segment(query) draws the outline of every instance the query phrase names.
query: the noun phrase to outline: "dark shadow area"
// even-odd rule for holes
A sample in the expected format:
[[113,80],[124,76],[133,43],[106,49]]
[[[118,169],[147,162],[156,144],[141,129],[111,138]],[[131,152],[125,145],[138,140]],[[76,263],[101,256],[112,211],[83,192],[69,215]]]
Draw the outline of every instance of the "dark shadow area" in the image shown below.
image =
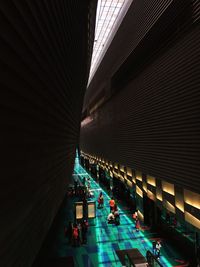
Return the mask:
[[[32,266],[33,267],[42,267],[46,266],[51,267],[74,266],[73,263],[73,258],[69,257],[59,258],[57,258],[57,249],[59,249],[59,241],[62,237],[63,238],[63,242],[68,242],[65,240],[64,233],[64,226],[67,225],[66,218],[66,213],[70,213],[68,208],[67,208],[69,205],[67,195],[64,199],[56,216],[54,219],[50,229],[36,258]],[[73,220],[73,213],[71,213],[72,218]]]

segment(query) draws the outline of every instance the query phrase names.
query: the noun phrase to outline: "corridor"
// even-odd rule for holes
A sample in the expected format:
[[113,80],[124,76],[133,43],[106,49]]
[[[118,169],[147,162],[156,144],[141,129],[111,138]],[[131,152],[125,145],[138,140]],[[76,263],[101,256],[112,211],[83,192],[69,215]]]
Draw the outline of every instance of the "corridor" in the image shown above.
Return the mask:
[[[88,244],[74,249],[68,248],[66,252],[69,257],[72,253],[76,260],[77,266],[91,267],[100,266],[104,267],[109,266],[122,266],[115,251],[134,248],[138,248],[141,253],[145,256],[147,251],[148,250],[152,251],[152,241],[158,235],[155,233],[151,233],[147,227],[142,226],[142,229],[138,232],[136,232],[134,224],[130,214],[128,214],[124,206],[117,203],[119,208],[120,216],[120,225],[108,224],[107,221],[107,217],[109,213],[109,203],[110,197],[92,178],[79,163],[78,159],[76,159],[74,171],[73,175],[82,181],[83,177],[90,178],[91,184],[91,189],[94,195],[90,200],[97,200],[100,191],[102,191],[104,196],[104,209],[96,209],[96,220],[95,225],[90,225],[88,233]],[[160,261],[163,266],[186,266],[178,253],[174,251],[170,247],[165,240],[162,240],[162,245]],[[180,265],[181,262],[184,265]]]
[[160,262],[163,267],[171,266],[180,267],[189,266],[182,255],[174,248],[168,240],[161,238],[158,233],[152,232],[145,225],[141,225],[142,229],[138,232],[136,232],[134,223],[131,214],[132,214],[122,202],[117,202],[120,215],[120,225],[108,224],[107,221],[107,217],[110,211],[109,204],[110,197],[106,191],[102,189],[98,183],[93,179],[79,163],[78,157],[77,159],[76,157],[73,175],[73,179],[77,179],[81,182],[84,178],[90,178],[91,189],[93,196],[89,199],[92,201],[96,201],[100,192],[103,191],[104,201],[104,207],[101,209],[96,209],[96,218],[93,222],[89,221],[89,227],[87,235],[87,244],[76,247],[72,246],[64,235],[64,227],[67,227],[69,221],[74,221],[74,202],[79,201],[78,197],[74,196],[70,197],[66,197],[57,215],[46,239],[35,263],[32,267],[40,267],[45,265],[55,267],[67,266],[84,267],[117,267],[122,265],[116,253],[117,250],[137,248],[145,257],[148,250],[152,251],[152,242],[155,240],[160,239],[162,244]]

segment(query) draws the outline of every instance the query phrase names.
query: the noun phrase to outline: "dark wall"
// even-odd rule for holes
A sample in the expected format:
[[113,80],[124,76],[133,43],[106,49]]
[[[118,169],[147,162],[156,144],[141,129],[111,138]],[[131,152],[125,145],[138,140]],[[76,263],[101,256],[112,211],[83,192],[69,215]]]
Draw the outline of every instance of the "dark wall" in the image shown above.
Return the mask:
[[31,266],[34,259],[64,197],[66,185],[70,178],[73,166],[76,148],[79,136],[81,112],[84,92],[86,87],[92,48],[96,7],[96,1],[60,0],[42,0],[38,1],[30,0],[10,1],[2,0],[0,4],[0,119],[1,126],[0,149],[1,156],[0,201],[0,266],[4,267],[11,266]]
[[[171,1],[166,8],[164,1],[149,1],[134,1],[124,21],[105,56],[90,86],[85,99],[85,109],[89,115],[90,105],[90,100],[97,92],[102,90],[101,83],[105,83],[105,103],[91,114],[91,122],[83,126],[81,130],[81,143],[80,147],[83,151],[132,168],[153,176],[173,182],[199,193],[199,179],[200,167],[199,163],[200,151],[200,114],[199,110],[200,102],[200,69],[199,65],[200,55],[200,33],[199,29],[200,5],[198,1]],[[143,34],[140,40],[132,32],[139,28]],[[141,20],[139,16],[134,16],[135,8],[140,12],[145,11]],[[104,72],[105,62],[108,62],[107,73]],[[123,54],[123,60],[118,58],[118,54]],[[149,9],[144,9],[148,2]]]

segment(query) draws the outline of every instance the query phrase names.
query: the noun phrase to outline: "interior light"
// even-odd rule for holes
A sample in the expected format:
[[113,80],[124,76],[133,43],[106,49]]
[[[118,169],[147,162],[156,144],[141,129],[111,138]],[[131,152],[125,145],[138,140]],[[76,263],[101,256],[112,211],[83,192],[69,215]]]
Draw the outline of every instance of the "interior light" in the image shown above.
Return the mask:
[[98,64],[102,58],[103,54],[108,46],[107,47],[108,42],[112,39],[114,35],[114,30],[116,33],[117,27],[120,23],[116,23],[121,19],[122,21],[122,14],[124,16],[130,5],[132,1],[133,0],[115,0],[109,1],[111,0],[99,1],[101,0],[98,1],[96,17],[95,32],[95,39],[93,47],[93,51],[90,71],[89,80],[88,84],[89,84],[98,66]]

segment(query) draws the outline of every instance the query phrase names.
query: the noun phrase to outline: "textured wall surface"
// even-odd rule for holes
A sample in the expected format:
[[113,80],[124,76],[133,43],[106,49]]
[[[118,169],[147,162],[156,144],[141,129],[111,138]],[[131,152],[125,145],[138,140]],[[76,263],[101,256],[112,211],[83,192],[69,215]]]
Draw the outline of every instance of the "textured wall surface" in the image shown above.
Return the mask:
[[42,0],[38,1],[30,0],[11,1],[3,0],[0,3],[0,119],[1,126],[0,141],[1,164],[0,209],[0,266],[4,267],[11,266],[19,267],[23,266],[27,267],[31,265],[38,251],[65,194],[65,187],[70,178],[73,166],[75,151],[79,136],[81,112],[84,92],[86,87],[92,48],[96,7],[96,1],[60,0]]
[[[199,1],[161,1],[146,1],[134,1],[104,58],[86,94],[84,110],[90,117],[90,122],[81,127],[81,148],[84,152],[104,158],[111,161],[116,162],[159,178],[164,179],[199,192],[199,179],[200,167],[199,163],[200,153],[200,69],[199,65],[200,55],[200,33],[199,28],[200,6]],[[91,102],[100,91],[104,91],[104,103],[89,115],[89,113],[95,103]],[[139,13],[143,14],[141,19]]]

